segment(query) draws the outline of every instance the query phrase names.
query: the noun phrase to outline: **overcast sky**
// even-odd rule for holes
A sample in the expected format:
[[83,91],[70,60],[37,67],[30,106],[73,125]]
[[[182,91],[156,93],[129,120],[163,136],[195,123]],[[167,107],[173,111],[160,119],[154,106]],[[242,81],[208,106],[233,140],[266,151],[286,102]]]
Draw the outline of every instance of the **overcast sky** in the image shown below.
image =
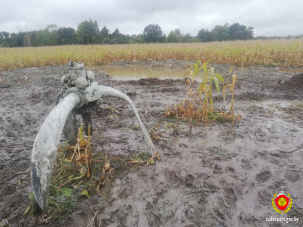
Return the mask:
[[80,0],[0,0],[0,31],[14,32],[44,29],[49,24],[55,24],[61,27],[71,27],[76,29],[79,23],[90,18],[97,21],[100,29],[105,25],[112,33],[117,27],[122,34],[142,34],[145,26],[149,24],[159,24],[166,36],[172,29],[179,28],[183,34],[189,33],[195,37],[201,28],[212,30],[215,25],[220,25],[238,23],[254,27],[255,36],[263,35],[268,36],[276,35],[281,36],[303,34],[303,0],[190,0]]

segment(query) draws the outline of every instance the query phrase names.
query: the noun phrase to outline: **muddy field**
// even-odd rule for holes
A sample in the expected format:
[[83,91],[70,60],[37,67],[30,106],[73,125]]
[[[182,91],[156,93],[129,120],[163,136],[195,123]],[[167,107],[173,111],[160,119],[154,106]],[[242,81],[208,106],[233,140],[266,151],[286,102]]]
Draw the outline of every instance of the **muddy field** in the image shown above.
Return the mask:
[[[181,102],[186,93],[183,89],[186,84],[185,80],[175,80],[143,79],[134,81],[119,81],[109,77],[99,69],[93,70],[100,84],[113,87],[122,90],[133,100],[145,125],[149,131],[157,125],[156,130],[166,137],[154,144],[162,159],[151,166],[142,167],[138,171],[130,172],[114,181],[110,197],[114,201],[110,204],[97,195],[77,203],[73,212],[46,224],[41,218],[31,218],[23,219],[22,215],[29,203],[27,195],[31,190],[29,172],[31,149],[38,130],[47,115],[55,105],[57,95],[62,88],[60,78],[67,73],[66,66],[22,69],[0,73],[0,226],[7,224],[11,226],[87,226],[95,216],[92,210],[100,210],[90,226],[258,226],[303,226],[303,74],[294,73],[294,69],[282,70],[278,68],[252,67],[236,71],[238,75],[235,106],[236,114],[241,114],[243,119],[232,127],[231,123],[211,123],[207,126],[199,124],[191,126],[185,122],[179,121],[180,135],[175,134],[167,124],[177,121],[162,117],[166,106]],[[107,152],[124,156],[145,151],[144,140],[132,111],[123,101],[111,98],[101,100],[99,110],[94,119],[94,134],[93,139],[94,153]],[[282,216],[272,208],[272,199],[275,193],[283,190],[291,195],[293,200],[292,208],[281,217],[299,218],[298,222],[266,222],[266,218]],[[175,61],[161,62],[146,61],[129,64],[120,62],[111,66],[120,68],[141,67],[151,70],[155,68],[173,68],[181,70],[185,62]],[[110,118],[101,113],[107,107],[113,107],[121,112],[119,117]],[[214,68],[226,78],[229,70],[229,66],[219,65]],[[221,94],[215,100],[215,108],[220,110],[224,107]]]

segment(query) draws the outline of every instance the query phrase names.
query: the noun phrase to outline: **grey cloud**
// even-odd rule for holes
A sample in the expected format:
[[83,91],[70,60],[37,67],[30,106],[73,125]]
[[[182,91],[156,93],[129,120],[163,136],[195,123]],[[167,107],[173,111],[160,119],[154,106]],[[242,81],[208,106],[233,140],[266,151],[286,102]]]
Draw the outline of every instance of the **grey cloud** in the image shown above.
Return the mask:
[[49,24],[54,23],[61,27],[72,27],[76,29],[79,23],[90,18],[97,21],[101,29],[105,25],[112,31],[117,27],[123,34],[139,34],[143,32],[145,26],[149,24],[159,24],[166,35],[172,30],[179,27],[183,33],[189,33],[192,35],[197,35],[198,31],[203,28],[211,30],[216,25],[232,24],[237,22],[249,26],[253,26],[256,35],[294,35],[303,33],[303,14],[300,12],[303,8],[303,1],[297,0],[290,0],[286,1],[278,0],[261,0],[255,1],[251,0],[247,1],[237,0],[215,0],[211,1],[201,0],[193,0],[189,1],[181,0],[155,0],[151,1],[143,0],[104,0],[100,1],[94,0],[53,0],[49,1],[33,0],[25,0],[21,1],[13,0],[0,0],[0,31],[16,32],[20,31],[44,29]]

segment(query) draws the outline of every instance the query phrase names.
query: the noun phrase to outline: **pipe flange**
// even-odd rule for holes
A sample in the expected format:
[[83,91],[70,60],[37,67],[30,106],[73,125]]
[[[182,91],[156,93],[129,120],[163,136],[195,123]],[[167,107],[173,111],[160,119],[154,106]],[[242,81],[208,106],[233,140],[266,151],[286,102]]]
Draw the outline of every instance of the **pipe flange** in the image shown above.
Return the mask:
[[72,93],[76,93],[80,98],[81,102],[80,100],[79,106],[78,104],[75,108],[79,108],[83,106],[86,103],[83,92],[85,92],[81,90],[76,87],[72,87],[67,89],[66,90],[63,94],[64,95],[62,95],[64,99],[68,94]]

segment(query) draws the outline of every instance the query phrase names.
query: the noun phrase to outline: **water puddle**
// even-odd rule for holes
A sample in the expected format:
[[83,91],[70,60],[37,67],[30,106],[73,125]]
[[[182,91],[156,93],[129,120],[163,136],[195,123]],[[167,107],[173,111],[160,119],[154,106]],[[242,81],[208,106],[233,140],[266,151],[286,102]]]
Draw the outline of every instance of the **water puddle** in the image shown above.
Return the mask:
[[256,104],[258,107],[262,107],[266,109],[270,110],[276,113],[276,114],[280,114],[282,115],[286,113],[282,110],[286,108],[291,108],[302,105],[302,101],[298,100],[267,100],[265,101],[259,102]]
[[125,81],[130,80],[138,80],[144,78],[148,78],[169,79],[183,79],[189,76],[185,69],[183,70],[179,69],[161,68],[152,69],[150,68],[128,68],[124,67],[124,68],[108,66],[105,66],[101,68],[105,73],[109,74],[110,77],[116,80],[121,80]]

